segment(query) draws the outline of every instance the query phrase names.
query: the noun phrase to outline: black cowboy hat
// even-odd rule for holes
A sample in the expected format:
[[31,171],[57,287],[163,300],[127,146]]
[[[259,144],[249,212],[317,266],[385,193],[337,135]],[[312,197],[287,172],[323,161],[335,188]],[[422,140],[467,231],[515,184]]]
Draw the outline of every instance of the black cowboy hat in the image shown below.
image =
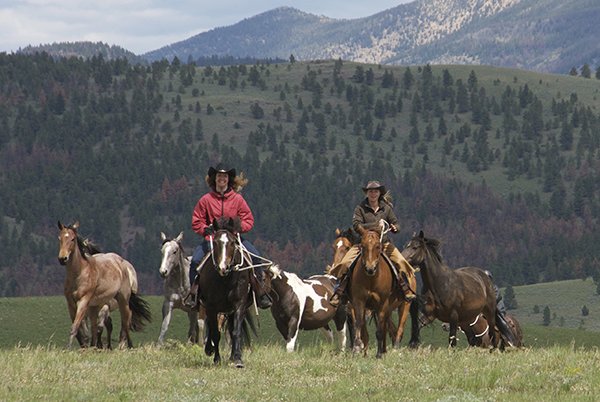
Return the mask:
[[366,187],[362,187],[363,192],[367,193],[367,191],[372,189],[376,189],[380,191],[381,195],[385,194],[387,191],[386,187],[382,185],[377,181],[369,181]]
[[215,176],[217,172],[226,173],[231,177],[235,177],[236,175],[236,169],[234,168],[229,169],[227,165],[226,164],[221,162],[215,167],[210,167],[208,171],[208,176]]

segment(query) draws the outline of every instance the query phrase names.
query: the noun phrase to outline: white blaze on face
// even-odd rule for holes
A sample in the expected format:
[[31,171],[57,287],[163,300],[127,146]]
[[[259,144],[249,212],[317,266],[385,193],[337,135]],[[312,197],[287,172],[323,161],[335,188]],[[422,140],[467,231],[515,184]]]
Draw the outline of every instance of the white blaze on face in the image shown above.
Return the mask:
[[220,236],[214,240],[221,243],[220,254],[215,256],[217,265],[219,269],[222,273],[226,272],[228,263],[227,265],[226,257],[227,247],[229,240],[227,234],[223,232],[219,235]]
[[173,265],[173,258],[175,257],[177,249],[176,250],[176,245],[174,241],[171,241],[164,244],[162,248],[162,259],[160,268],[159,273],[163,278],[167,276],[170,272],[170,270]]
[[343,246],[343,241],[340,239],[336,244],[337,249],[341,249]]

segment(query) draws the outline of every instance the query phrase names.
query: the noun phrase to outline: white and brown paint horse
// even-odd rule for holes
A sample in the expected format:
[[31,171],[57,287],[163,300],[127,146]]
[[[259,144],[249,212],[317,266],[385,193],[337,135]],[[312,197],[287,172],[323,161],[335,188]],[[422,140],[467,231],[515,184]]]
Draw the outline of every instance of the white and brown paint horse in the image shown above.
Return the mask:
[[161,265],[159,271],[161,278],[165,280],[164,287],[164,299],[162,307],[162,322],[158,342],[158,346],[162,345],[171,320],[173,309],[179,309],[187,313],[189,322],[188,339],[190,342],[198,344],[203,338],[204,326],[206,315],[205,309],[201,306],[198,310],[185,304],[184,300],[189,293],[190,289],[190,280],[189,276],[190,258],[186,256],[182,243],[183,235],[183,231],[174,239],[168,238],[165,234],[161,232],[162,244],[161,250],[162,256]]
[[286,348],[289,353],[294,351],[299,330],[313,330],[320,329],[330,344],[334,343],[334,335],[328,323],[333,320],[335,324],[338,336],[338,346],[341,351],[345,351],[346,343],[346,329],[347,311],[346,306],[333,307],[328,301],[333,294],[336,278],[330,275],[316,275],[304,280],[299,278],[296,274],[282,270],[276,265],[271,265],[265,271],[267,279],[270,283],[271,290],[269,294],[273,301],[271,312],[277,327],[286,342]]
[[88,256],[83,246],[83,239],[76,234],[79,227],[79,221],[72,225],[65,226],[58,220],[59,236],[59,262],[66,267],[66,275],[64,285],[64,292],[72,322],[68,346],[69,350],[80,326],[87,314],[91,325],[91,346],[97,346],[98,330],[98,316],[101,309],[115,299],[120,310],[122,327],[120,337],[121,346],[133,347],[130,335],[130,328],[135,331],[144,329],[145,322],[150,321],[151,315],[148,304],[132,289],[131,264],[117,254],[111,253],[99,253]]

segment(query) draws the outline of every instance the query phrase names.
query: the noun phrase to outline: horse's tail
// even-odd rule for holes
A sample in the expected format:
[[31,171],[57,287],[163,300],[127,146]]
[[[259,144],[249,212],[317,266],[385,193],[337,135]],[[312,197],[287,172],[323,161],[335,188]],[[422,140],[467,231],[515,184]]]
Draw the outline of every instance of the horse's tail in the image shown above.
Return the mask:
[[152,320],[152,314],[150,310],[150,304],[146,301],[141,298],[136,292],[132,292],[129,301],[129,305],[132,315],[130,325],[131,330],[135,332],[139,332],[144,330],[147,323]]

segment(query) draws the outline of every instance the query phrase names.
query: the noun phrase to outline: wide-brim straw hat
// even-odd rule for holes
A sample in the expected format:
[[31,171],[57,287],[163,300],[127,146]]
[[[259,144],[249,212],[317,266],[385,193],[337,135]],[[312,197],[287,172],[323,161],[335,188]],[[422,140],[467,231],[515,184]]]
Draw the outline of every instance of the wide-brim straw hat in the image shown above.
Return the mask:
[[366,187],[362,187],[363,192],[367,193],[368,190],[375,189],[379,190],[382,195],[386,193],[387,191],[386,187],[382,185],[377,181],[369,181]]

